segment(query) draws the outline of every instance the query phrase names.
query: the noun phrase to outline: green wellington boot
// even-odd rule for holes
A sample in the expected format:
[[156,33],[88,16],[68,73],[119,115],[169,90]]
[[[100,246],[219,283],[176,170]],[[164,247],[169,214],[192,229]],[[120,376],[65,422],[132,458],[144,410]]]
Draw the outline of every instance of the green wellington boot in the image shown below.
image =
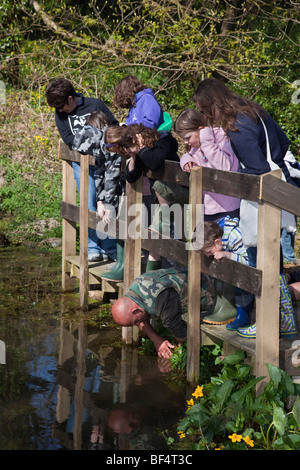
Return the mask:
[[116,264],[110,272],[106,273],[101,276],[104,280],[105,279],[113,281],[119,281],[123,280],[124,274],[124,241],[122,240],[118,240],[116,241],[117,249],[117,259]]
[[237,312],[235,302],[233,291],[233,286],[218,280],[215,280],[215,289],[216,301],[214,309],[212,314],[207,316],[203,317],[203,322],[211,324],[226,324],[232,322],[236,317]]
[[211,324],[226,324],[231,322],[235,319],[237,311],[235,307],[226,297],[222,296],[217,296],[217,299],[214,310],[212,314],[205,317],[203,317],[203,322]]
[[170,239],[171,235],[171,222],[170,218],[172,213],[172,211],[170,215],[170,206],[167,204],[157,204],[155,210],[153,218],[150,227],[149,225],[149,230],[162,234],[162,237],[165,238]]
[[159,269],[161,268],[161,262],[160,260],[154,261],[156,260],[150,260],[148,259],[146,266],[145,272],[146,272]]

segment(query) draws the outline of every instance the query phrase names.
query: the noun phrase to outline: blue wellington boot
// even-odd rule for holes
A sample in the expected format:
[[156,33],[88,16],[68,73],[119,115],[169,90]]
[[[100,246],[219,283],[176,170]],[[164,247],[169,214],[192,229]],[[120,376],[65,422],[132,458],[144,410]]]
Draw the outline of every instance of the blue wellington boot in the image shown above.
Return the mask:
[[226,325],[226,328],[230,330],[236,330],[250,324],[250,316],[251,312],[252,302],[251,303],[246,306],[247,307],[242,307],[238,306],[237,309],[237,313],[236,317],[234,321]]

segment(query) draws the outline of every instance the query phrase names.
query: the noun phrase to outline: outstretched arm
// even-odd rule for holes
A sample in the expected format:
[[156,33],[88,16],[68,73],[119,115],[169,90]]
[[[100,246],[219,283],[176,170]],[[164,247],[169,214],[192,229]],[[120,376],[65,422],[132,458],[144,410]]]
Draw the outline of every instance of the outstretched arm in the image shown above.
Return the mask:
[[144,332],[153,343],[159,357],[171,358],[172,354],[171,349],[175,347],[169,342],[162,337],[158,335],[152,327],[149,321],[145,321],[139,325],[140,330]]

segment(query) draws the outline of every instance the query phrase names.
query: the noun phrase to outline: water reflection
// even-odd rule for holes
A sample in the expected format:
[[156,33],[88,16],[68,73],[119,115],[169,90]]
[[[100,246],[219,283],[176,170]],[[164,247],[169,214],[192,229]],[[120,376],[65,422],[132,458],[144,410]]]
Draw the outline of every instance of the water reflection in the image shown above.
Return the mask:
[[[116,347],[113,337],[121,338],[121,332],[106,325],[98,327],[83,321],[78,321],[78,297],[61,295],[60,279],[61,253],[48,253],[11,249],[0,250],[0,339],[6,345],[6,364],[0,364],[0,450],[109,450],[168,449],[163,435],[164,431],[174,428],[179,418],[183,416],[185,404],[185,391],[177,387],[172,387],[164,380],[170,375],[160,371],[156,358],[138,355],[136,349]],[[92,313],[99,313],[99,305],[91,306]]]
[[[139,357],[136,349],[123,347],[121,351],[109,348],[101,352],[98,357],[88,346],[89,338],[85,324],[78,324],[76,331],[69,332],[65,328],[61,328],[59,364],[56,424],[53,429],[53,437],[63,442],[64,447],[71,449],[113,450],[167,449],[165,440],[160,433],[174,425],[182,410],[184,399],[181,393],[172,391],[163,380],[163,375],[159,370],[157,360],[153,358]],[[98,340],[93,334],[93,344]]]

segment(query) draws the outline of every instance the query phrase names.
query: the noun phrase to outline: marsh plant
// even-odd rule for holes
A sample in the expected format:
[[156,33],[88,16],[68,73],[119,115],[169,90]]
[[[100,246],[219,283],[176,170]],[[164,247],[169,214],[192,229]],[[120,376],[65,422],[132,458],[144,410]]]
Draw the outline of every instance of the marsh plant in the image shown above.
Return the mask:
[[251,367],[244,363],[245,355],[243,351],[238,351],[234,354],[224,358],[220,357],[215,360],[223,365],[218,374],[202,385],[198,385],[187,402],[187,409],[177,428],[179,442],[175,439],[170,437],[168,441],[171,447],[179,449],[210,450],[300,450],[300,385],[294,383],[291,378],[283,370],[267,363],[269,381],[262,394],[256,396],[256,386],[264,377],[254,377],[251,373]]

